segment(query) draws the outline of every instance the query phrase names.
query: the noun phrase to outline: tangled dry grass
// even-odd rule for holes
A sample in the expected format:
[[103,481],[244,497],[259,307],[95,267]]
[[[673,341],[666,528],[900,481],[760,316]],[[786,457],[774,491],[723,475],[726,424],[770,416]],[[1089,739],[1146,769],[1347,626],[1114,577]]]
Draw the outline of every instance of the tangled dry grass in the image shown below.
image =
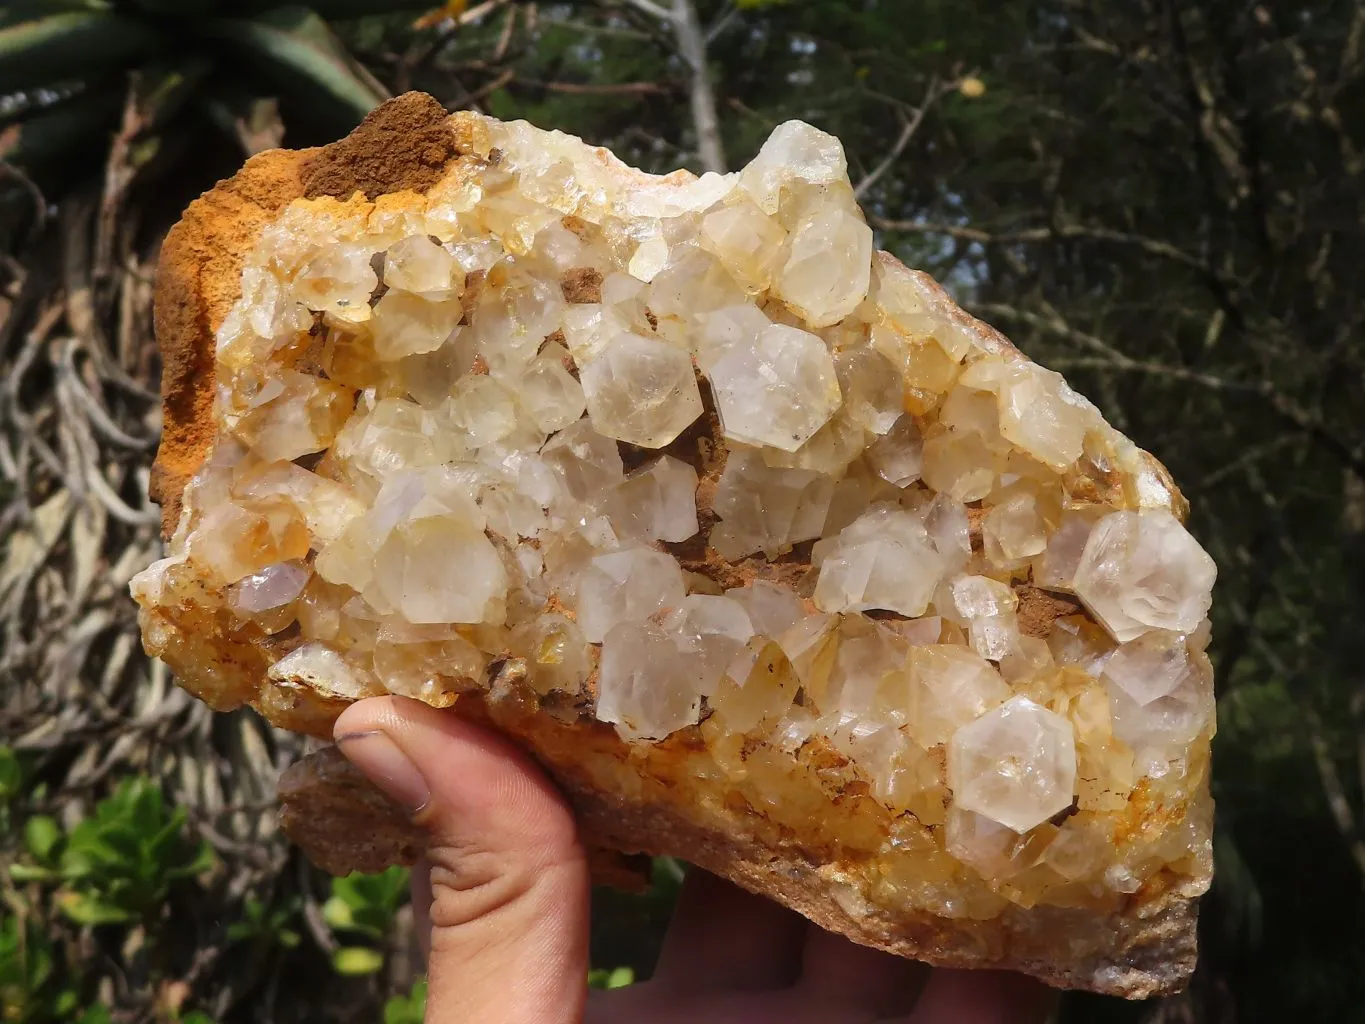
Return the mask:
[[[51,207],[27,180],[33,222],[22,244],[0,258],[0,671],[0,744],[20,752],[28,766],[26,814],[51,814],[69,828],[125,777],[150,776],[189,817],[189,831],[211,844],[218,864],[189,914],[193,938],[158,968],[122,950],[100,950],[98,939],[53,918],[45,923],[107,967],[100,982],[100,1001],[129,1009],[128,1019],[174,1019],[180,1005],[204,1005],[216,1020],[246,1000],[258,1009],[276,1004],[282,970],[278,958],[244,957],[231,950],[225,932],[248,899],[299,908],[318,965],[339,945],[320,913],[327,883],[296,857],[279,834],[273,810],[276,776],[301,750],[300,738],[273,730],[251,712],[216,715],[175,686],[164,666],[143,655],[127,585],[131,576],[161,554],[159,510],[146,499],[148,473],[160,432],[159,367],[152,331],[152,293],[157,250],[165,228],[130,189],[135,177],[115,147],[101,191],[74,194]],[[386,986],[374,980],[363,987],[377,997]],[[411,984],[411,964],[395,968]],[[278,1020],[293,1017],[280,1005]]]

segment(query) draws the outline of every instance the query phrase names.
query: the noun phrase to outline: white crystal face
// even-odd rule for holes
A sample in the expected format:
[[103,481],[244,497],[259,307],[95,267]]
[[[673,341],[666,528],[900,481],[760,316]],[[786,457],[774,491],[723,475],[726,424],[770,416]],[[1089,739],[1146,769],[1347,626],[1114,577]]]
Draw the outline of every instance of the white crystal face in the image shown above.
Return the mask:
[[592,426],[606,436],[648,448],[661,448],[673,440],[701,414],[703,407],[688,354],[668,344],[628,333],[615,336],[582,370],[581,381]]
[[873,237],[870,227],[855,213],[838,208],[818,210],[801,222],[793,232],[786,262],[779,272],[774,292],[813,327],[828,327],[849,315],[865,298],[869,284]]
[[1192,632],[1208,613],[1216,570],[1212,560],[1171,513],[1164,510],[1114,512],[1097,522],[1089,536],[1074,575],[1074,591],[1117,641],[1126,642],[1153,628],[1183,633]]
[[820,536],[833,497],[835,480],[816,471],[768,468],[756,453],[736,451],[731,453],[718,483],[713,508],[720,521],[710,534],[710,543],[721,556],[728,559],[738,558],[759,551],[775,555],[790,548],[794,544]]
[[697,826],[732,831],[736,817],[839,846],[868,897],[950,917],[990,918],[1011,908],[1108,900],[1168,871],[1194,892],[1209,824],[1203,806],[1213,705],[1207,622],[1214,565],[1177,519],[1184,503],[1153,461],[1105,423],[1097,409],[954,306],[929,278],[875,252],[837,139],[800,122],[784,123],[738,174],[651,178],[570,137],[464,113],[454,115],[464,153],[428,192],[292,202],[245,256],[241,297],[218,331],[213,451],[188,488],[169,555],[134,580],[147,646],[216,707],[252,703],[291,727],[326,734],[336,702],[388,691],[444,708],[475,688],[491,708],[553,717],[557,728],[604,722],[582,756],[623,792],[698,787]]
[[880,609],[912,617],[923,615],[944,571],[943,561],[934,547],[922,520],[912,513],[883,507],[869,511],[833,538],[824,552],[814,596],[815,603],[822,611],[861,611]]
[[749,345],[735,344],[713,366],[710,376],[723,431],[728,439],[758,446],[764,445],[794,453],[824,425],[840,406],[841,398],[832,356],[824,342],[814,334],[781,324],[773,324],[763,329]]
[[667,554],[647,548],[633,548],[596,556],[580,578],[576,598],[577,621],[589,642],[600,642],[615,625],[624,622],[641,622],[661,610],[679,605],[685,593],[684,583],[677,562]]
[[1071,806],[1076,776],[1076,754],[1071,723],[1021,695],[959,729],[953,735],[948,752],[948,782],[956,804],[1022,834]]

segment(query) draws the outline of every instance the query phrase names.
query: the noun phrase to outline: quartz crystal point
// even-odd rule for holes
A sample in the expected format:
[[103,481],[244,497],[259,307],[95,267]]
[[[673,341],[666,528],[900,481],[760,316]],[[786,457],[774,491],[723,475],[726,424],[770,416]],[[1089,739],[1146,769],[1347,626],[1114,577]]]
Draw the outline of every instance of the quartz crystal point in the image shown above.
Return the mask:
[[1215,566],[1183,524],[1185,503],[1162,467],[1106,423],[1098,409],[956,306],[931,279],[874,250],[836,138],[797,121],[784,123],[737,174],[648,176],[573,138],[467,112],[449,116],[415,93],[383,107],[347,141],[309,153],[268,152],[192,206],[164,245],[156,323],[166,358],[166,433],[152,481],[165,510],[168,553],[133,580],[146,646],[214,708],[252,704],[277,725],[325,737],[346,702],[387,691],[488,723],[531,750],[575,804],[594,850],[683,855],[865,944],[951,966],[1019,969],[1056,984],[1138,997],[1178,989],[1193,966],[1194,901],[1211,879],[1208,752],[1214,724],[1207,623]]

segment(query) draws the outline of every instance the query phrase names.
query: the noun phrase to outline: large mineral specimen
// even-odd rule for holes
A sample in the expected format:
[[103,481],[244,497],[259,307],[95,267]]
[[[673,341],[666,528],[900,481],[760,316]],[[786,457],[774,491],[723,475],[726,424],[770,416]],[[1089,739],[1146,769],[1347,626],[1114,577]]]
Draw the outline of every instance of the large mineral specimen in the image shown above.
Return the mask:
[[[681,855],[859,942],[938,964],[1013,968],[1057,984],[1137,997],[1180,987],[1194,965],[1194,901],[1211,880],[1209,750],[1214,726],[1207,616],[1215,565],[1181,524],[1186,505],[1160,464],[1108,425],[1093,405],[954,305],[931,279],[874,250],[836,139],[799,121],[782,125],[741,173],[650,177],[569,136],[462,112],[449,118],[427,97],[411,95],[382,108],[350,138],[320,151],[265,153],[194,204],[165,244],[156,319],[166,362],[166,432],[153,483],[166,512],[170,553],[134,580],[146,645],[216,709],[250,704],[278,725],[323,736],[347,701],[397,693],[491,723],[531,749],[572,798],[595,850]],[[407,846],[356,855],[368,866],[412,853]],[[296,827],[295,832],[325,846],[326,821]]]

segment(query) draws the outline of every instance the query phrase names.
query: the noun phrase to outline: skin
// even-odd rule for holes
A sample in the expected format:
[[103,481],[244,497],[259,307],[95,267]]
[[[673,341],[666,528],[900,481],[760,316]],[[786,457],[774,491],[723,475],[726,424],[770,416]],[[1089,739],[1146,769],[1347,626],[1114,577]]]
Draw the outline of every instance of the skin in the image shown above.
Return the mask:
[[648,982],[608,991],[587,992],[590,872],[570,808],[532,760],[495,735],[412,700],[385,696],[355,703],[338,719],[335,734],[345,755],[378,786],[406,807],[431,836],[425,858],[413,873],[414,905],[428,956],[428,1024],[479,1021],[483,1024],[848,1024],[1042,1024],[1052,1004],[1050,992],[1032,980],[1008,973],[935,969],[857,945],[819,929],[794,913],[700,871],[688,872],[654,975]]

